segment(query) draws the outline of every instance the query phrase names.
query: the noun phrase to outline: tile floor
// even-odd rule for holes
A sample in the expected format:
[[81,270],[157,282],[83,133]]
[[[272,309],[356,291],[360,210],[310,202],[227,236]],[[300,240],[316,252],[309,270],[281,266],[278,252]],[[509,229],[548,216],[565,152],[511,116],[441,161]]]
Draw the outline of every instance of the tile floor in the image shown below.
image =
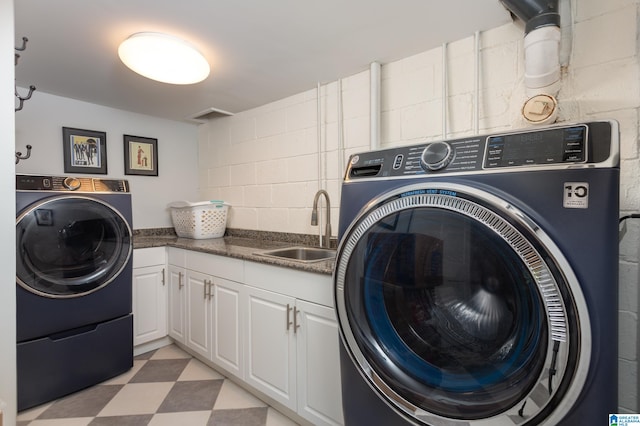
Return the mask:
[[172,345],[135,357],[132,370],[108,381],[44,405],[18,413],[17,426],[173,426],[294,426],[294,422],[176,346]]

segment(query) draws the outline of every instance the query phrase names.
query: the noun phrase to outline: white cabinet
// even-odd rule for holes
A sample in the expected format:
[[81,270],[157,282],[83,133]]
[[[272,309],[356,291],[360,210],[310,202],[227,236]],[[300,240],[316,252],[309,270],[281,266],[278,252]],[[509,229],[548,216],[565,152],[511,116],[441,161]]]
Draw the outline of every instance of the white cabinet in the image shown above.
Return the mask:
[[206,274],[191,270],[187,270],[186,275],[186,296],[187,300],[186,313],[186,345],[209,360],[211,356],[211,322],[212,316],[211,312],[212,284],[212,277]]
[[168,317],[168,335],[180,343],[185,343],[186,328],[185,325],[186,292],[185,288],[186,272],[184,268],[169,264],[167,269],[168,275],[168,290],[169,294]]
[[186,291],[185,287],[186,277],[186,259],[184,250],[169,248],[167,252],[168,258],[167,274],[168,273],[167,281],[169,297],[168,310],[168,335],[176,341],[184,344],[186,341],[186,319],[185,315],[186,307]]
[[338,329],[333,304],[331,276],[170,247],[167,252],[168,263],[167,286],[169,294],[169,336],[191,349],[194,353],[240,379],[315,425],[343,425],[342,416]]
[[296,332],[298,414],[317,425],[337,425],[343,423],[341,392],[341,382],[339,366],[339,331],[334,309],[324,306],[303,301],[296,300],[296,322],[300,327]]
[[315,425],[343,425],[340,371],[338,326],[331,303],[332,286],[330,276],[305,272],[250,262],[246,262],[245,273],[245,286],[244,303],[247,308],[245,334],[245,380],[257,389],[296,412]]
[[244,274],[244,261],[233,258],[171,248],[169,260],[181,266],[169,265],[170,282],[179,283],[170,287],[170,298],[176,297],[170,303],[170,326],[169,335],[206,359],[214,363],[231,374],[241,378],[244,374],[242,339],[242,313],[240,307],[240,291]]
[[137,249],[133,251],[133,275],[132,288],[133,292],[134,344],[136,346],[162,338],[167,335],[167,290],[165,278],[165,247]]
[[247,286],[245,294],[246,317],[245,340],[246,356],[245,379],[249,384],[291,409],[296,411],[296,352],[294,334],[296,325],[293,324],[295,299],[281,294]]
[[243,362],[242,329],[241,290],[243,286],[239,283],[214,276],[213,318],[212,335],[212,361],[236,376],[242,378],[244,369]]

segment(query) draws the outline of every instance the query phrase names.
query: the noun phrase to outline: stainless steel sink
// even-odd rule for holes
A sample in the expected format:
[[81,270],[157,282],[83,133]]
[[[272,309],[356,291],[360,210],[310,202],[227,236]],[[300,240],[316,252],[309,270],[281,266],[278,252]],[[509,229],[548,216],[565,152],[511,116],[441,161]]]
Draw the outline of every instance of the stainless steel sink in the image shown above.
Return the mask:
[[336,254],[336,250],[324,248],[298,246],[294,247],[290,247],[267,250],[254,253],[254,254],[267,257],[277,258],[305,263],[310,263],[323,261],[335,258]]

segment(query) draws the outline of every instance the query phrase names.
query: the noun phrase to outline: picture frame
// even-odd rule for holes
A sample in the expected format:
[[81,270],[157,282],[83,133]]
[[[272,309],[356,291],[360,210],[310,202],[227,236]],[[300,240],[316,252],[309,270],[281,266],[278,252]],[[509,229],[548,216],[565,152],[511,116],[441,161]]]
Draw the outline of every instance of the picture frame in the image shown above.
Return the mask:
[[63,139],[64,173],[107,174],[106,132],[73,128],[67,127],[62,127]]
[[130,135],[124,135],[124,149],[125,175],[158,176],[158,140],[154,138],[143,137]]

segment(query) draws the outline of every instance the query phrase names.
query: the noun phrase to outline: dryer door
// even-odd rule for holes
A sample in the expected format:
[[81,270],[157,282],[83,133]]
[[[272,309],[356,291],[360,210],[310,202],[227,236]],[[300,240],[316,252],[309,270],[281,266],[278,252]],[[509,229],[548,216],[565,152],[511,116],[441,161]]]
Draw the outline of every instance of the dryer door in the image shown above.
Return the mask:
[[117,210],[107,204],[95,199],[79,196],[60,196],[46,199],[31,206],[22,212],[16,220],[17,267],[16,272],[17,283],[30,292],[46,297],[57,298],[69,298],[82,296],[93,292],[109,284],[126,265],[132,250],[131,230],[127,222]]
[[342,239],[336,267],[336,303],[343,340],[354,362],[371,387],[389,404],[412,421],[430,425],[492,425],[535,424],[557,412],[566,412],[570,407],[563,397],[570,389],[580,389],[588,366],[590,337],[587,316],[578,305],[585,306],[573,273],[557,248],[541,230],[521,212],[492,195],[466,186],[434,184],[402,188],[375,201],[352,223]]

